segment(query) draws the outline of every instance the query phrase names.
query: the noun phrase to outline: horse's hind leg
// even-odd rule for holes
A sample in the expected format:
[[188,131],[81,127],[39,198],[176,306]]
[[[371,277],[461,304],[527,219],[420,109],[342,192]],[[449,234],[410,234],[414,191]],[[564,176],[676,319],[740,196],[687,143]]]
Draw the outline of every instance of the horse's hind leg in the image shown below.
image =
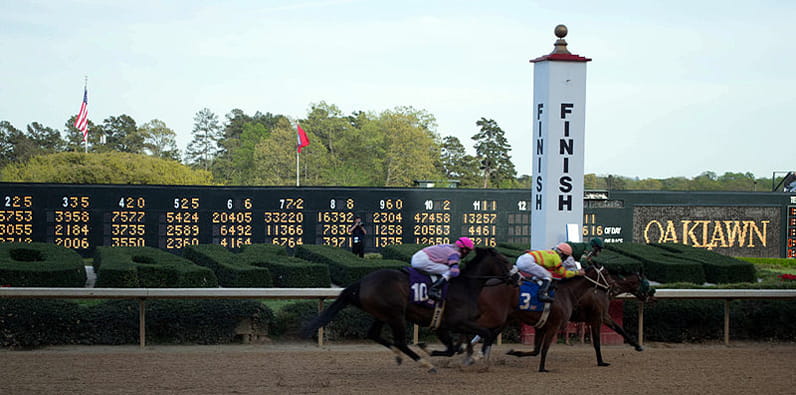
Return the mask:
[[383,321],[375,320],[371,325],[368,331],[367,337],[395,352],[396,356],[396,361],[399,366],[402,362],[402,357],[400,351],[396,348],[394,344],[388,341],[381,336],[381,333],[384,323]]
[[543,332],[544,332],[543,339],[541,343],[540,355],[541,355],[539,367],[539,372],[550,372],[545,367],[546,359],[546,355],[552,342],[552,341],[556,334],[556,328],[558,328],[558,325],[548,325]]
[[409,348],[406,339],[406,325],[403,323],[389,323],[392,330],[394,342],[393,347],[389,347],[398,355],[395,349],[396,349],[408,356],[413,360],[420,363],[423,366],[427,368],[429,373],[436,373],[437,371],[435,366],[428,360],[419,356],[419,355]]
[[638,344],[633,336],[629,334],[609,316],[603,318],[603,323],[611,329],[622,336],[636,351],[643,351],[643,347],[639,344]]

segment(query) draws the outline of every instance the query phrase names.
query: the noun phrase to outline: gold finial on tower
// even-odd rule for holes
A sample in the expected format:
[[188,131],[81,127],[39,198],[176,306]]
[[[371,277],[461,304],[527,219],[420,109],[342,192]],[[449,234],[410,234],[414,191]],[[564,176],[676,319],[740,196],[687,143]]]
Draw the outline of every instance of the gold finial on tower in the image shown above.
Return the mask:
[[560,24],[555,27],[554,32],[558,39],[555,43],[555,50],[550,54],[571,54],[567,48],[567,43],[564,39],[568,32],[567,28],[564,24]]

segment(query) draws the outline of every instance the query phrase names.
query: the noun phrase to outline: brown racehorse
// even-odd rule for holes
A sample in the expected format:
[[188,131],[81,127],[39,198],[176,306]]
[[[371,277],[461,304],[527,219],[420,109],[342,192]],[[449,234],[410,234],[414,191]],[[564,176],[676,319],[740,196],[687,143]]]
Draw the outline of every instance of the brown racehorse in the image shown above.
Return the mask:
[[[408,347],[406,339],[407,321],[423,326],[430,325],[434,309],[417,305],[410,302],[410,287],[407,272],[391,269],[381,269],[368,274],[355,283],[345,288],[332,304],[302,328],[301,334],[306,338],[311,337],[317,329],[329,323],[341,309],[352,304],[376,318],[368,331],[368,337],[395,352],[397,363],[401,363],[401,353],[420,363],[431,371],[436,373],[436,369],[427,358],[422,358]],[[446,306],[438,332],[438,337],[449,349],[453,349],[453,339],[449,336],[451,332],[487,337],[491,332],[477,323],[479,315],[478,295],[487,280],[498,279],[509,283],[511,263],[493,248],[476,248],[474,258],[465,264],[459,276],[450,280],[446,301]],[[381,336],[382,328],[386,323],[392,331],[392,343]]]
[[[573,322],[583,322],[589,325],[591,338],[599,366],[606,366],[611,365],[602,359],[600,344],[600,334],[602,325],[604,324],[619,334],[637,351],[643,351],[643,347],[639,345],[634,337],[630,335],[618,324],[611,317],[608,311],[610,300],[623,293],[630,293],[643,302],[649,302],[653,297],[655,291],[649,287],[649,282],[639,273],[635,273],[628,276],[609,276],[608,280],[611,285],[609,290],[599,287],[595,288],[594,292],[587,293],[579,300],[570,319]],[[507,354],[520,357],[527,356],[536,356],[540,351],[541,340],[544,336],[544,332],[553,330],[556,328],[545,326],[536,330],[534,350],[530,352],[515,351],[511,350]]]
[[[555,301],[551,303],[549,315],[543,327],[548,329],[539,337],[541,358],[539,368],[539,372],[546,372],[545,366],[546,356],[553,338],[562,327],[568,322],[580,300],[588,294],[600,289],[606,292],[610,287],[604,268],[593,265],[586,269],[585,275],[559,281],[556,286]],[[484,341],[482,352],[487,357],[494,341],[497,336],[505,327],[509,320],[514,320],[530,325],[538,324],[543,312],[517,310],[517,306],[521,297],[520,288],[513,284],[511,285],[501,285],[484,288],[479,298],[479,308],[483,313],[477,322],[481,325],[491,329],[488,337],[482,337]],[[468,342],[468,354],[472,350]]]

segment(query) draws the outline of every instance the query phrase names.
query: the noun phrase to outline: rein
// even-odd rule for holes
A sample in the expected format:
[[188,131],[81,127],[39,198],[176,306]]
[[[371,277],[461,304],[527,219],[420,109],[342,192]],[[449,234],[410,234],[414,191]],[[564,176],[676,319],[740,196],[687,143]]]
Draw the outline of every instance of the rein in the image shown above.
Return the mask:
[[597,275],[597,281],[587,276],[584,276],[587,280],[595,285],[595,288],[601,288],[607,291],[609,291],[611,287],[604,273],[603,272],[605,268],[603,265],[599,268],[595,268]]

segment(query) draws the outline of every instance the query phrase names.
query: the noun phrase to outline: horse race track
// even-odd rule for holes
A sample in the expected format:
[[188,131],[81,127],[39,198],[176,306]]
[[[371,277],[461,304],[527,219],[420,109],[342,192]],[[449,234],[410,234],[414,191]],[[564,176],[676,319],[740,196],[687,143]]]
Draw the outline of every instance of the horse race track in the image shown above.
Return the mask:
[[76,346],[54,347],[30,351],[0,351],[0,393],[11,394],[48,393],[114,394],[125,393],[145,394],[160,393],[208,394],[275,393],[285,394],[308,393],[366,393],[501,394],[519,393],[564,394],[582,393],[587,394],[776,394],[795,393],[796,343],[735,343],[729,347],[721,345],[648,344],[644,352],[636,352],[627,346],[605,346],[602,352],[610,367],[597,367],[591,345],[553,345],[546,364],[551,373],[536,373],[538,357],[520,359],[503,355],[510,348],[529,349],[521,345],[504,345],[495,347],[488,368],[481,362],[471,367],[460,367],[461,357],[431,359],[439,368],[439,374],[430,374],[417,364],[409,361],[397,366],[392,353],[380,346],[368,344],[331,344],[321,349],[309,343],[205,346],[149,346],[144,351],[135,346]]

